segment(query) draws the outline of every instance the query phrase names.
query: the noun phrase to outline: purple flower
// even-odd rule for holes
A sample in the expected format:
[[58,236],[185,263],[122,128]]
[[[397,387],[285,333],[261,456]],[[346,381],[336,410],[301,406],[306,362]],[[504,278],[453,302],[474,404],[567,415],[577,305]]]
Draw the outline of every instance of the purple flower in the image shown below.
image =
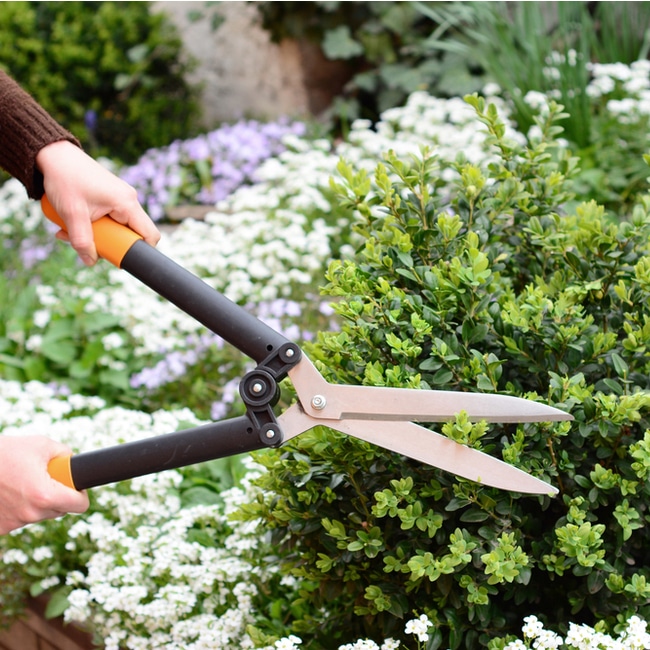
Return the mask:
[[20,248],[20,255],[23,266],[27,269],[33,268],[37,263],[46,259],[52,251],[52,243],[44,245],[39,244],[30,239],[22,241]]
[[268,123],[264,123],[253,120],[242,120],[234,124],[224,126],[201,136],[182,141],[178,140],[163,148],[148,150],[135,165],[123,169],[120,176],[137,190],[139,199],[154,220],[162,219],[166,206],[184,203],[199,203],[211,205],[225,198],[241,185],[254,183],[256,171],[264,160],[284,151],[283,139],[287,134],[303,135],[307,129],[303,123],[284,120]]
[[84,115],[84,122],[86,127],[90,134],[94,134],[96,131],[98,123],[98,116],[96,111],[92,110],[87,110]]

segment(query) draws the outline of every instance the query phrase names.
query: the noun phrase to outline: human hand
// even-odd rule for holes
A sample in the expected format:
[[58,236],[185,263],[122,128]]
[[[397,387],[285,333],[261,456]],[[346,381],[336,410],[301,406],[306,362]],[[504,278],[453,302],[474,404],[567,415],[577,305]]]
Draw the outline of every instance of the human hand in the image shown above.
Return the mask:
[[159,231],[139,203],[136,190],[109,171],[71,142],[57,141],[46,146],[39,151],[35,162],[43,175],[45,192],[53,207],[66,224],[66,231],[57,232],[57,237],[70,242],[85,265],[92,266],[98,258],[93,238],[92,222],[106,215],[137,232],[148,243],[155,246],[161,237]]
[[89,502],[87,494],[67,487],[50,476],[47,469],[48,463],[52,458],[72,453],[67,446],[43,436],[27,436],[21,437],[0,435],[0,460],[2,468],[0,475],[0,534],[4,534],[30,523],[61,516],[67,513],[82,513],[88,508]]

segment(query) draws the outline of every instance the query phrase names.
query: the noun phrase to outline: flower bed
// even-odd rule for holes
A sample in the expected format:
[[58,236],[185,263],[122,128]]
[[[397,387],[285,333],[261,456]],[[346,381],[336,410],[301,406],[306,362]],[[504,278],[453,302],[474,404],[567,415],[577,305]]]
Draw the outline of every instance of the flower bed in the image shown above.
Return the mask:
[[[252,648],[292,649],[301,646],[299,634],[291,634],[292,605],[303,586],[292,576],[279,574],[273,537],[255,521],[233,523],[231,515],[242,505],[262,499],[256,479],[264,469],[247,458],[221,461],[93,490],[89,514],[31,526],[2,539],[1,579],[16,586],[18,602],[26,592],[50,594],[51,612],[92,627],[105,648],[155,649]],[[217,204],[202,222],[186,221],[162,241],[159,249],[299,342],[308,341],[319,331],[337,329],[331,311],[317,294],[330,258],[353,257],[360,237],[351,230],[355,206],[336,203],[330,181],[342,156],[359,169],[373,170],[381,153],[392,148],[404,160],[428,144],[441,159],[453,160],[461,150],[469,162],[485,167],[493,155],[472,109],[459,99],[440,100],[415,92],[405,107],[388,111],[374,130],[365,122],[354,123],[347,141],[337,146],[294,135],[283,140],[284,151],[257,166],[253,185],[235,190]],[[35,375],[53,361],[51,326],[67,317],[58,295],[83,306],[82,314],[108,318],[87,325],[94,338],[101,332],[101,346],[86,377],[81,358],[74,368],[85,392],[91,392],[91,380],[119,382],[117,392],[131,400],[130,408],[109,399],[92,398],[48,384],[52,376],[43,374],[43,382],[0,381],[0,427],[6,436],[45,431],[80,451],[175,430],[211,417],[223,417],[239,411],[234,388],[248,361],[232,355],[219,339],[206,335],[196,324],[117,269],[75,269],[74,273],[43,274],[35,295],[38,316],[20,330],[33,361],[25,371]],[[561,639],[528,620],[521,641],[508,641],[510,648],[583,647],[588,643],[612,644],[599,630],[575,626]],[[20,203],[10,184],[2,190],[10,199],[1,225],[8,234],[18,213],[22,227],[36,231],[37,214]],[[644,623],[630,616],[619,621],[618,641],[625,650],[647,647]],[[429,647],[430,619],[418,614],[398,629],[416,647]],[[359,640],[339,645],[345,650],[393,649],[398,642],[387,638],[379,641]],[[439,193],[449,192],[461,177],[449,166]],[[20,606],[7,591],[0,596],[5,614]],[[42,271],[34,248],[22,262]],[[526,138],[508,126],[509,136],[522,143]],[[205,387],[208,376],[221,388]],[[507,114],[505,102],[495,99],[503,114]],[[142,411],[132,408],[142,400]]]

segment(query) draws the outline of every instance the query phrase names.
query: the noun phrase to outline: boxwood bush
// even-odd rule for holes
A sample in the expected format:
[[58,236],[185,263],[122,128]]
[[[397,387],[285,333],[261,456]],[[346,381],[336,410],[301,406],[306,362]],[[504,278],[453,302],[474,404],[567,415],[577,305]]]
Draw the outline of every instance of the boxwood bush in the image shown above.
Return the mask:
[[649,536],[650,408],[648,346],[650,342],[650,198],[642,195],[633,211],[613,224],[596,202],[576,203],[570,189],[578,164],[557,142],[562,108],[554,104],[539,125],[539,140],[525,145],[509,141],[495,108],[474,95],[467,98],[491,135],[495,158],[483,169],[468,163],[461,154],[453,164],[442,163],[429,150],[407,161],[389,153],[371,177],[342,161],[334,186],[343,205],[355,209],[364,243],[353,260],[332,262],[326,288],[343,323],[340,331],[322,335],[308,350],[329,380],[344,383],[503,393],[539,400],[572,413],[574,422],[509,425],[470,424],[462,413],[441,428],[446,435],[517,466],[559,487],[558,497],[521,495],[476,484],[326,429],[317,429],[260,458],[269,470],[259,481],[265,496],[245,507],[245,517],[261,517],[277,543],[282,570],[300,580],[299,597],[284,612],[309,648],[330,648],[351,638],[401,638],[404,619],[424,612],[435,624],[425,648],[501,648],[531,612],[559,628],[571,621],[613,629],[633,613],[647,619],[650,613]]

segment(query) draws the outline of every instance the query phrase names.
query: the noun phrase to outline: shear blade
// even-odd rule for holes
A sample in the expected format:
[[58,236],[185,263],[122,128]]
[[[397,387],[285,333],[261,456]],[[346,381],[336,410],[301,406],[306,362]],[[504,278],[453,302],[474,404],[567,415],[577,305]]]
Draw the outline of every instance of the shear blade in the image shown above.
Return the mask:
[[573,416],[558,409],[535,401],[513,396],[497,394],[348,385],[332,384],[326,381],[307,357],[303,356],[300,362],[289,373],[305,411],[314,418],[326,420],[337,420],[348,419],[359,420],[441,422],[451,420],[463,410],[472,421],[485,420],[489,422],[506,423],[572,420]]
[[551,485],[530,475],[523,471],[491,456],[456,442],[442,435],[411,422],[394,422],[383,424],[376,421],[349,419],[323,422],[315,419],[303,411],[300,404],[294,404],[277,419],[280,424],[287,440],[319,424],[326,426],[360,439],[475,482],[505,490],[531,494],[555,495],[559,491]]

